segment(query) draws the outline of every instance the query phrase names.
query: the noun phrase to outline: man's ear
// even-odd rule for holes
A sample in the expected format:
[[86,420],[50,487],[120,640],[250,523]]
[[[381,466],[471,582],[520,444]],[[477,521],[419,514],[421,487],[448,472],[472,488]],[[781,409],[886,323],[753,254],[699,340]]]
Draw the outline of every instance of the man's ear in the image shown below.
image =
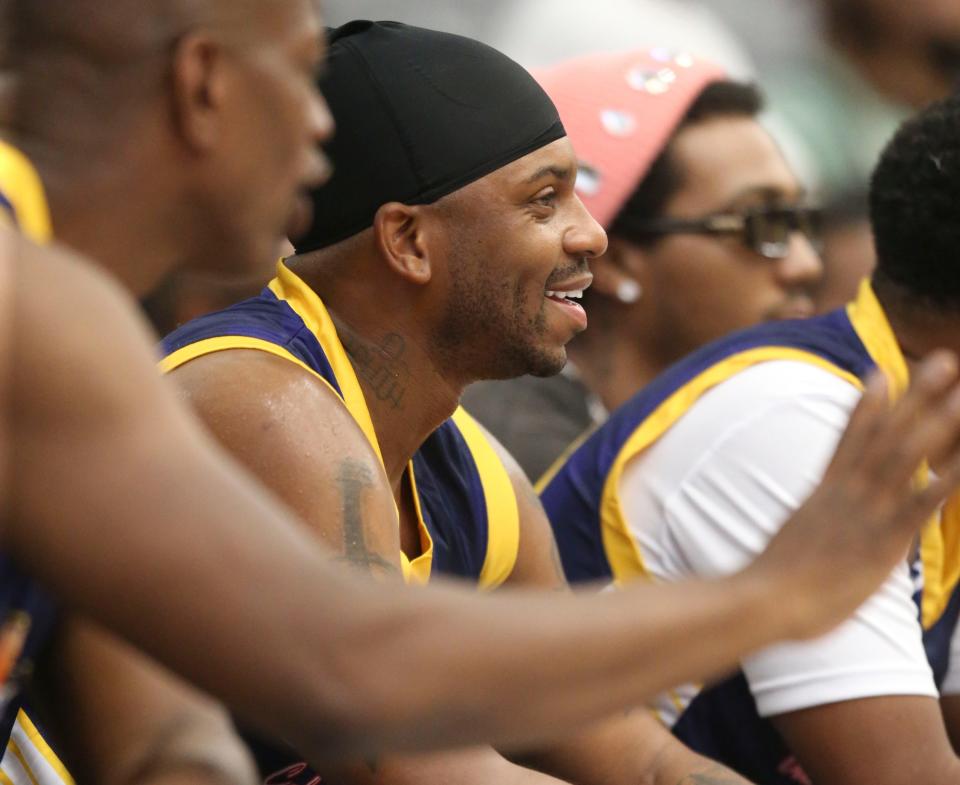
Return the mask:
[[227,97],[229,76],[226,69],[222,45],[210,36],[201,32],[186,35],[177,42],[172,63],[171,83],[174,122],[181,137],[191,149],[197,152],[205,152],[215,147],[220,139],[226,120],[223,116]]
[[382,257],[395,272],[411,283],[422,285],[430,281],[432,273],[422,209],[416,206],[411,206],[396,202],[390,202],[381,206],[376,213],[373,226],[376,243]]
[[647,262],[645,252],[636,245],[611,235],[606,253],[591,262],[591,268],[593,275],[592,291],[602,295],[612,301],[625,305],[631,305],[641,299],[648,286]]

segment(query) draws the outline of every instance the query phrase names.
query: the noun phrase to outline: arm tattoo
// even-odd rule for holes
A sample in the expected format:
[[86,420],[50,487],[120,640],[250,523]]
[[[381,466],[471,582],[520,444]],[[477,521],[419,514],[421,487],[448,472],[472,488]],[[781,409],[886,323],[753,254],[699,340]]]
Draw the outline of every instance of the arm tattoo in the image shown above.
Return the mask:
[[362,499],[364,492],[372,486],[373,480],[369,469],[361,463],[348,459],[341,463],[337,478],[342,500],[344,553],[343,560],[368,570],[380,570],[395,574],[398,570],[397,566],[379,554],[370,550],[366,542],[364,517],[362,507]]

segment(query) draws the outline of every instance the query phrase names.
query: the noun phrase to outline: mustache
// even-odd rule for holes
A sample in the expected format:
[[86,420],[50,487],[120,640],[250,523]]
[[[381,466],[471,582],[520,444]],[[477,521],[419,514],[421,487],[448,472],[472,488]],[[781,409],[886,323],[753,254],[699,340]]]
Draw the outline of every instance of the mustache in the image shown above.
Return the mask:
[[589,272],[589,263],[586,257],[583,257],[560,268],[555,269],[548,279],[545,288],[549,289],[552,284],[565,281],[573,277]]

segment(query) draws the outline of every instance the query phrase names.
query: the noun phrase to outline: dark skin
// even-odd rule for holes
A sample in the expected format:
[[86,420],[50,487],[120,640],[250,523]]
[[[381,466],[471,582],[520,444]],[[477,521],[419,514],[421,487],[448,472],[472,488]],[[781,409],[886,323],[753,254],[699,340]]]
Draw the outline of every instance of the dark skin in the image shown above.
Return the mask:
[[[664,586],[639,586],[600,596],[572,596],[511,590],[485,597],[440,585],[421,590],[373,582],[337,565],[306,530],[213,442],[155,371],[152,339],[138,314],[113,283],[77,259],[17,240],[11,438],[17,457],[4,547],[73,608],[107,626],[219,699],[269,734],[286,738],[313,761],[490,741],[528,746],[642,702],[670,684],[717,675],[747,652],[779,639],[816,636],[839,622],[885,578],[929,513],[960,479],[960,456],[953,444],[960,431],[960,419],[948,403],[957,375],[955,360],[937,355],[917,374],[912,393],[887,415],[884,384],[871,384],[821,486],[749,569],[723,580]],[[923,454],[941,456],[946,470],[927,492],[910,493],[909,478]],[[328,407],[347,435],[337,447],[377,465],[369,446],[342,408]],[[286,376],[278,386],[273,420],[279,425],[303,392],[303,378]],[[335,484],[310,484],[320,506],[334,519],[344,504]],[[378,504],[394,507],[388,483],[371,485],[364,508],[374,523]],[[795,601],[773,608],[767,598],[786,594]],[[405,678],[395,678],[395,663],[403,660]],[[51,476],[58,478],[58,493],[49,493]]]
[[[225,214],[234,210],[239,246],[236,266],[253,268],[283,238],[297,188],[319,182],[325,166],[315,144],[330,135],[330,116],[313,86],[314,73],[323,56],[320,18],[310,0],[182,3],[171,1],[101,3],[52,1],[42,9],[22,3],[5,29],[12,38],[0,50],[4,71],[0,96],[3,136],[27,153],[43,179],[58,240],[89,253],[139,295],[180,264],[201,262],[210,246],[219,244]],[[41,665],[35,681],[49,710],[43,721],[59,740],[56,748],[78,780],[119,784],[128,782],[189,783],[254,782],[255,772],[224,713],[95,626],[68,620]],[[237,160],[272,170],[268,178],[240,169]],[[279,155],[257,124],[268,124]]]
[[[44,182],[57,240],[94,258],[140,297],[148,292],[176,267],[189,266],[223,274],[262,271],[292,226],[298,192],[325,179],[329,167],[317,145],[332,134],[332,118],[314,83],[324,55],[321,20],[314,0],[204,0],[197,2],[154,0],[147,4],[124,0],[107,7],[92,0],[53,0],[41,10],[28,4],[18,11],[23,38],[7,54],[10,81],[5,93],[11,112],[1,134],[28,155]],[[226,244],[230,261],[226,268],[216,260]]]
[[[603,252],[603,238],[572,192],[574,160],[566,140],[560,140],[453,194],[456,203],[424,208],[391,203],[380,208],[373,228],[328,251],[291,260],[288,265],[316,290],[328,306],[360,379],[386,467],[386,481],[400,513],[399,543],[409,558],[421,552],[405,467],[420,444],[454,409],[464,386],[481,375],[504,373],[503,358],[527,357],[545,365],[563,356],[563,346],[578,329],[577,322],[543,296],[546,289],[582,287],[588,278],[578,269],[583,257]],[[303,517],[324,542],[363,569],[396,558],[395,530],[388,518],[370,519],[362,541],[382,543],[382,548],[355,548],[358,539],[348,516],[338,525],[330,521],[320,479],[335,471],[332,457],[310,445],[345,444],[346,430],[325,434],[325,423],[345,410],[324,384],[293,363],[255,352],[230,350],[198,358],[173,371],[173,376],[216,436]],[[573,782],[603,785],[745,782],[740,777],[684,749],[648,712],[638,711],[602,723],[558,744],[513,757],[516,761]],[[484,782],[495,776],[515,781],[542,780],[540,775],[508,767],[491,752],[472,751],[463,758],[385,759],[373,773],[363,765],[332,774],[335,781],[397,785],[406,781],[441,782],[455,769],[457,781]],[[511,459],[500,451],[514,483],[521,514],[520,553],[509,583],[567,592],[549,525],[531,486]],[[457,318],[475,306],[483,328],[465,332],[454,357],[447,352],[444,337],[460,325],[448,322],[455,274],[485,292],[503,292],[507,307],[460,303]],[[484,270],[492,270],[503,282],[475,277],[469,253]],[[451,240],[448,219],[468,217],[480,227],[456,221],[456,241]],[[530,342],[514,348],[502,345],[509,340]],[[285,388],[289,393],[277,398],[274,391]],[[491,334],[502,340],[491,348]]]
[[[853,460],[866,445],[904,441],[904,426],[895,419],[878,428],[882,394],[870,396],[829,481],[804,514],[831,523],[793,543],[788,533],[756,567],[730,580],[594,599],[520,594],[482,600],[444,587],[418,592],[357,579],[300,532],[291,515],[218,448],[155,374],[152,337],[130,301],[179,263],[210,264],[217,250],[233,266],[259,265],[292,221],[297,187],[320,181],[324,170],[315,146],[331,129],[311,73],[319,59],[318,18],[285,13],[310,8],[296,0],[258,3],[112,3],[109,13],[91,0],[52,0],[19,8],[36,14],[39,38],[0,57],[15,72],[3,89],[18,99],[0,109],[6,132],[33,158],[50,190],[55,232],[67,243],[97,256],[123,287],[94,270],[90,262],[11,238],[16,266],[10,443],[17,456],[3,536],[5,549],[77,611],[119,634],[277,736],[287,737],[314,759],[494,740],[520,742],[539,740],[640,701],[669,684],[714,673],[774,638],[812,635],[839,621],[877,583],[938,496],[911,497],[906,488],[910,468],[953,423],[939,403],[955,374],[943,364],[915,393],[937,431],[925,441],[912,440],[896,470]],[[107,759],[87,762],[92,781],[123,780],[147,769],[166,781],[207,776],[206,768],[126,769]],[[393,510],[393,495],[375,481],[359,501],[373,521]],[[334,520],[345,511],[340,487],[332,481],[318,501]],[[205,18],[155,17],[154,10],[199,9],[224,12]],[[482,655],[453,669],[452,640]],[[803,598],[786,613],[765,602],[772,592]],[[105,43],[136,48],[101,56],[84,48]],[[845,578],[825,603],[819,592],[838,572]],[[366,443],[357,440],[354,459],[377,465]],[[262,24],[227,25],[250,7]],[[398,684],[391,667],[402,656],[412,663]],[[270,32],[257,46],[243,36],[257,29]],[[297,386],[284,379],[277,389],[279,402]],[[67,29],[44,31],[50,20],[67,20]],[[77,673],[96,673],[91,658]],[[836,528],[834,519],[863,525]],[[661,646],[679,653],[664,661]],[[72,46],[57,49],[66,33]],[[706,636],[711,648],[692,645]]]

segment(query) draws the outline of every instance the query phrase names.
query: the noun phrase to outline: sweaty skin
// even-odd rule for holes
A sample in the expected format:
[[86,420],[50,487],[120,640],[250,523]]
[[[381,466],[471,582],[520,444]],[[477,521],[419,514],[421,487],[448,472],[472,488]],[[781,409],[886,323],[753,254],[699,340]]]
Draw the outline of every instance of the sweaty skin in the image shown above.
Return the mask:
[[[544,342],[511,354],[533,363],[555,355],[571,333],[571,319],[544,298],[540,282],[533,295],[508,298],[531,303],[531,317],[512,315],[499,308],[462,301],[462,291],[453,286],[452,307],[435,307],[425,294],[393,278],[390,264],[373,262],[362,249],[364,235],[347,242],[357,252],[338,266],[307,255],[286,262],[314,280],[335,307],[332,312],[377,429],[377,442],[390,474],[343,459],[343,445],[365,448],[359,429],[340,426],[347,409],[326,383],[300,367],[264,352],[232,349],[196,357],[170,373],[216,438],[275,493],[344,561],[376,577],[400,582],[399,550],[412,561],[421,555],[422,545],[408,468],[414,452],[442,422],[431,418],[456,408],[461,378],[445,347],[434,353],[430,314],[456,312],[459,329],[443,318],[443,338],[463,330],[458,353],[481,359],[490,349],[466,346],[478,317],[486,329],[484,343],[501,349],[512,340]],[[522,217],[492,233],[504,239],[513,225],[527,235],[529,208],[524,200],[502,199],[503,185],[537,196],[536,218],[541,221],[540,243],[511,238],[505,245],[522,253],[521,261],[502,260],[516,269],[530,268],[518,283],[521,293],[528,279],[551,281],[546,288],[586,285],[585,258],[603,247],[603,234],[573,195],[574,157],[565,139],[525,156],[463,190],[462,200],[484,205],[484,213]],[[582,785],[631,785],[639,781],[671,785],[710,770],[717,783],[746,783],[741,777],[684,748],[648,711],[640,710],[602,723],[551,745],[514,756],[518,763]],[[512,765],[489,748],[429,757],[379,759],[375,770],[362,763],[339,771],[325,767],[316,773],[343,785],[385,785],[501,782],[537,784],[552,780],[530,769]],[[568,592],[550,527],[537,496],[515,461],[487,434],[511,478],[519,509],[519,553],[506,585]],[[392,517],[363,518],[360,487],[386,481],[383,493],[392,493],[400,514],[400,528]],[[372,245],[385,246],[406,233],[385,216]],[[330,515],[323,496],[331,483],[341,487],[343,518]],[[431,280],[441,280],[442,258],[424,251],[423,264],[431,266]],[[457,211],[456,226],[463,233],[474,215],[467,208]],[[388,292],[391,304],[369,302],[379,291]],[[431,235],[412,218],[410,233]],[[515,333],[499,326],[520,321]],[[485,293],[496,292],[494,286],[478,286]]]

